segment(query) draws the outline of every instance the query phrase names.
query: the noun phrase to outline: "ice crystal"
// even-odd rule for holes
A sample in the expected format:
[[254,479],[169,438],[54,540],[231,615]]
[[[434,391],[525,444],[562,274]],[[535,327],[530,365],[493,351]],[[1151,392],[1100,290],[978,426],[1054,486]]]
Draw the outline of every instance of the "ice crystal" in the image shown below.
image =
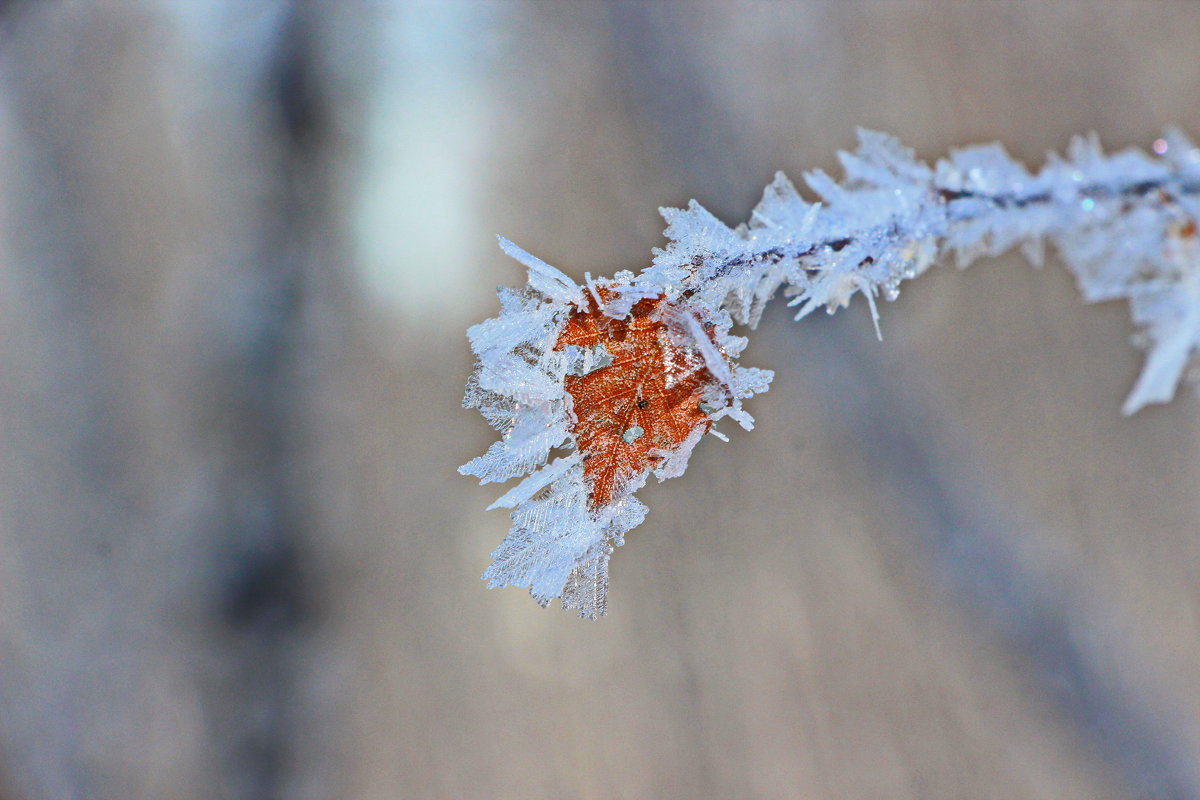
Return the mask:
[[490,586],[526,586],[542,605],[555,598],[589,618],[605,613],[609,556],[647,511],[633,496],[652,472],[661,480],[682,474],[695,444],[724,416],[752,429],[754,423],[741,402],[767,389],[772,372],[742,367],[735,361],[747,341],[730,333],[734,322],[754,327],[767,303],[782,287],[800,319],[821,307],[832,313],[863,294],[878,333],[878,299],[896,300],[903,282],[918,276],[949,252],[960,267],[1015,247],[1040,266],[1046,241],[1053,242],[1088,302],[1125,299],[1149,353],[1123,409],[1129,415],[1149,403],[1169,401],[1200,344],[1200,149],[1173,129],[1154,144],[1155,158],[1133,148],[1106,156],[1094,137],[1074,139],[1064,156],[1051,155],[1042,170],[1033,175],[996,144],[961,149],[929,167],[887,134],[860,130],[858,151],[839,154],[845,175],[840,183],[819,170],[804,176],[820,202],[806,202],[785,175],[777,174],[747,224],[731,229],[694,201],[685,209],[663,209],[668,244],[642,273],[618,272],[611,280],[586,278],[584,286],[503,238],[501,248],[529,269],[527,285],[522,291],[501,290],[501,315],[471,328],[468,335],[478,361],[464,405],[478,408],[503,438],[460,470],[486,482],[528,476],[492,506],[512,508],[513,526],[484,575]]

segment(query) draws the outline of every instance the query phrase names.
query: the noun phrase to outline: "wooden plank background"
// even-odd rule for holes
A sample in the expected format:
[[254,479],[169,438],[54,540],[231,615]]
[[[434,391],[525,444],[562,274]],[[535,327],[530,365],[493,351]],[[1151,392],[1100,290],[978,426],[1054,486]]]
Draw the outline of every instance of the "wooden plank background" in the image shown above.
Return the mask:
[[1090,130],[1110,146],[1148,145],[1168,122],[1200,135],[1200,6],[1190,2],[727,2],[180,3],[167,0],[65,1],[0,5],[0,798],[916,798],[1200,798],[1200,444],[1193,393],[1125,420],[1118,409],[1140,363],[1123,307],[1084,307],[1057,261],[1035,271],[1016,256],[934,270],[885,308],[880,345],[862,305],[795,325],[778,306],[755,333],[744,363],[777,370],[774,388],[751,404],[759,429],[700,447],[685,478],[643,492],[652,513],[613,560],[610,616],[595,624],[537,606],[520,590],[487,591],[477,577],[508,526],[503,513],[482,511],[503,489],[476,486],[453,471],[493,439],[481,418],[458,407],[470,363],[464,328],[496,312],[493,287],[522,279],[493,243],[500,232],[576,277],[642,267],[662,240],[656,208],[696,198],[731,224],[745,219],[774,170],[830,169],[858,125],[889,131],[931,160],[957,145],[997,139],[1031,164]]

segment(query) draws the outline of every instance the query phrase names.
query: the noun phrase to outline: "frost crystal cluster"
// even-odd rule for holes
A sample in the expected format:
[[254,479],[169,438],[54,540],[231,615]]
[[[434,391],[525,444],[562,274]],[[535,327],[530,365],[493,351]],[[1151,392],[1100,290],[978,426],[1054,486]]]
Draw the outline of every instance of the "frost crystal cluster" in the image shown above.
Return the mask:
[[1156,158],[1134,148],[1105,156],[1094,137],[1074,140],[1065,157],[1054,155],[1033,175],[996,144],[959,150],[930,168],[888,135],[863,130],[857,152],[839,154],[846,175],[840,183],[818,170],[804,176],[820,202],[806,202],[782,173],[769,185],[748,223],[731,229],[693,201],[686,210],[664,208],[669,243],[646,270],[580,284],[503,238],[501,248],[529,269],[525,288],[500,291],[501,314],[468,330],[477,361],[464,404],[478,409],[503,437],[459,470],[487,482],[526,477],[491,506],[512,509],[513,526],[483,576],[490,586],[525,586],[542,606],[555,599],[589,619],[605,613],[609,556],[648,511],[633,495],[653,473],[659,480],[682,475],[693,447],[724,416],[751,430],[753,422],[742,401],[766,390],[773,373],[737,364],[746,339],[730,334],[733,323],[755,327],[766,304],[781,288],[800,318],[823,306],[831,313],[861,293],[878,328],[878,299],[896,300],[903,281],[916,277],[950,251],[960,267],[1017,246],[1039,266],[1047,239],[1055,245],[1088,302],[1126,298],[1149,356],[1123,408],[1128,415],[1149,403],[1169,401],[1200,343],[1200,149],[1175,130],[1153,143]]

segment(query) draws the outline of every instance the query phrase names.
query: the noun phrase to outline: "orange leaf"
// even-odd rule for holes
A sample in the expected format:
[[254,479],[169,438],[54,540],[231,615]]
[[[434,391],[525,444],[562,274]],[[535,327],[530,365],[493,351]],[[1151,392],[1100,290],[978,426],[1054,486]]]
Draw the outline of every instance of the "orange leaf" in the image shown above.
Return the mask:
[[571,429],[583,457],[585,478],[590,482],[592,507],[609,504],[631,479],[660,464],[668,452],[674,452],[697,427],[710,428],[712,420],[699,408],[706,386],[714,380],[698,353],[680,344],[661,317],[669,304],[661,297],[640,300],[624,320],[608,318],[594,303],[573,313],[555,345],[556,351],[572,345],[588,348],[602,345],[613,361],[583,376],[566,376],[565,387],[573,402],[575,421]]

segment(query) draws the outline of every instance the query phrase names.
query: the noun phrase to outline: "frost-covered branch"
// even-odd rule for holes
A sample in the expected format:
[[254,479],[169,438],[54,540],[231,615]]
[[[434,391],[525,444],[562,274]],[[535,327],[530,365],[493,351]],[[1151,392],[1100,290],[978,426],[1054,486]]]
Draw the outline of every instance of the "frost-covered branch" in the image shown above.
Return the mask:
[[464,405],[478,408],[503,438],[459,470],[488,482],[528,476],[492,506],[512,508],[513,527],[484,576],[490,586],[526,586],[543,606],[555,597],[587,618],[605,613],[608,557],[647,513],[634,495],[652,473],[661,480],[682,474],[693,446],[724,416],[751,430],[754,421],[741,402],[767,389],[773,373],[736,363],[747,340],[730,334],[734,322],[755,327],[767,302],[782,288],[801,318],[822,306],[832,313],[862,293],[879,332],[878,298],[895,301],[903,281],[915,278],[950,251],[960,267],[1017,246],[1039,266],[1047,239],[1056,246],[1088,302],[1126,298],[1148,353],[1144,369],[1122,408],[1129,415],[1150,402],[1168,402],[1200,343],[1200,150],[1176,130],[1153,143],[1154,157],[1134,148],[1105,156],[1094,137],[1074,139],[1065,157],[1053,155],[1035,176],[995,144],[959,150],[930,168],[888,135],[863,130],[857,152],[839,154],[846,174],[840,184],[819,170],[804,176],[821,201],[809,204],[781,172],[766,189],[748,224],[731,229],[693,201],[686,210],[663,209],[669,242],[645,271],[577,284],[558,270],[502,238],[502,249],[529,269],[526,288],[501,291],[501,315],[472,327],[468,334],[478,359]]

